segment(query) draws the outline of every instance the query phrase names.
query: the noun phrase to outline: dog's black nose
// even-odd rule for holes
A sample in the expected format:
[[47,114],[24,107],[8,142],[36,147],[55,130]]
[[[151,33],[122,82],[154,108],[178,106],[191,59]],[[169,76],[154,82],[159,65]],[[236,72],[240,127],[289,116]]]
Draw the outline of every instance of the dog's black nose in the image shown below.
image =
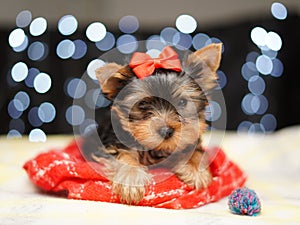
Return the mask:
[[166,139],[170,138],[173,134],[174,133],[174,129],[170,127],[166,126],[163,127],[158,130],[158,134],[162,137]]

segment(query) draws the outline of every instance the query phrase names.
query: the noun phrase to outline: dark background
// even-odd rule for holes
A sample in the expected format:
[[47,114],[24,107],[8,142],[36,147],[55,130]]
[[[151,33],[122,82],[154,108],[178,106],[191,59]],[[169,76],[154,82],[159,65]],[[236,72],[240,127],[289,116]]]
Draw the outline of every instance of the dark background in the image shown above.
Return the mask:
[[[227,114],[227,121],[226,130],[236,130],[241,122],[246,120],[257,124],[263,115],[246,115],[241,107],[242,98],[249,92],[246,81],[241,75],[241,69],[249,52],[254,51],[260,53],[260,49],[250,40],[250,31],[256,26],[260,26],[278,33],[283,41],[283,46],[276,56],[283,62],[284,70],[281,77],[262,76],[266,84],[264,95],[269,100],[269,106],[266,113],[273,114],[277,121],[276,130],[300,123],[300,73],[299,69],[300,31],[300,16],[290,8],[287,20],[277,20],[269,15],[257,18],[246,19],[232,23],[209,26],[205,28],[198,28],[194,33],[201,32],[220,39],[224,44],[225,49],[220,69],[226,74],[227,84],[222,90],[225,98]],[[47,134],[66,133],[73,133],[72,126],[65,120],[65,110],[73,103],[73,99],[68,96],[65,91],[65,83],[67,79],[76,77],[80,78],[84,73],[89,62],[104,53],[97,49],[94,43],[90,42],[85,35],[85,26],[81,25],[75,33],[67,38],[74,39],[81,39],[86,42],[88,49],[87,54],[80,60],[69,59],[63,60],[58,57],[55,52],[57,43],[64,38],[58,31],[55,26],[50,26],[42,36],[32,37],[31,41],[37,40],[45,42],[49,48],[48,56],[43,61],[33,61],[28,58],[26,51],[17,53],[12,50],[8,43],[8,37],[13,28],[0,27],[0,134],[7,134],[10,129],[9,124],[12,119],[9,115],[7,109],[9,102],[18,91],[22,90],[27,92],[30,97],[30,107],[37,106],[46,101],[52,102],[56,109],[56,118],[50,123],[45,123],[38,127]],[[52,76],[52,88],[46,94],[37,94],[34,89],[26,86],[24,82],[16,83],[11,79],[10,70],[17,61],[22,61],[31,67],[36,67]],[[138,40],[144,40],[152,34],[157,34],[165,26],[156,26],[151,29],[139,29],[135,34]],[[21,133],[28,134],[34,127],[27,121],[29,108],[20,116],[26,127]],[[123,34],[115,27],[109,27],[110,31],[117,37]]]

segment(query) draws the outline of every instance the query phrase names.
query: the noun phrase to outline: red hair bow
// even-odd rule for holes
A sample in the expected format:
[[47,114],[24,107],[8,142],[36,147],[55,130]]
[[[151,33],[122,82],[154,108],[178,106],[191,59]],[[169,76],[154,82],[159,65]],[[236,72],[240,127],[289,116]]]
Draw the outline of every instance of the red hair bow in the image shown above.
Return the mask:
[[140,52],[135,52],[133,55],[129,64],[136,76],[141,79],[150,75],[156,70],[154,69],[160,68],[173,70],[177,72],[181,72],[181,64],[177,54],[170,46],[168,46],[163,49],[158,58],[151,58],[148,54]]

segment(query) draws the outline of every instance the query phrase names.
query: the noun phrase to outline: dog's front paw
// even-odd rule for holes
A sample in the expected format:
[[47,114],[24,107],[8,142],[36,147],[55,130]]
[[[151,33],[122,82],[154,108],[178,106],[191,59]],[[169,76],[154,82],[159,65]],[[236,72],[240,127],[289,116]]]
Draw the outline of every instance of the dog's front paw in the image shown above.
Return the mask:
[[120,198],[121,202],[128,204],[138,204],[144,196],[145,194],[145,189],[146,185],[150,182],[151,176],[144,167],[133,166],[127,165],[123,164],[125,165],[120,166],[116,172],[114,177],[113,178],[113,190]]
[[198,190],[202,188],[206,188],[211,182],[212,180],[212,176],[208,169],[207,168],[195,167],[189,164],[187,164],[183,166],[176,171],[177,176],[186,184]]

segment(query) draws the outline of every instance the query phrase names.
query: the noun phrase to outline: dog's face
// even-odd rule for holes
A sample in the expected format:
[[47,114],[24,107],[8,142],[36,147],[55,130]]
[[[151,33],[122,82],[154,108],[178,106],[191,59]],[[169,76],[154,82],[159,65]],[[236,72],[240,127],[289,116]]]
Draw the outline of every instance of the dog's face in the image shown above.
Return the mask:
[[207,101],[204,93],[196,82],[184,73],[168,72],[157,72],[157,74],[141,79],[136,79],[128,84],[121,92],[119,98],[115,99],[112,109],[116,111],[125,129],[131,133],[134,137],[144,148],[149,149],[162,150],[170,152],[177,150],[185,149],[187,145],[195,143],[206,127],[204,116],[204,112]]
[[99,80],[102,91],[108,99],[113,100],[112,109],[116,114],[124,129],[132,134],[136,141],[146,149],[159,150],[170,152],[183,150],[189,145],[197,144],[201,135],[206,130],[205,115],[205,107],[208,103],[206,96],[208,91],[215,87],[216,81],[216,71],[219,65],[221,52],[221,45],[211,45],[188,56],[183,63],[183,70],[178,72],[167,70],[156,70],[152,75],[142,79],[137,78],[128,66],[122,66],[112,63],[106,65],[97,70],[97,76]]

